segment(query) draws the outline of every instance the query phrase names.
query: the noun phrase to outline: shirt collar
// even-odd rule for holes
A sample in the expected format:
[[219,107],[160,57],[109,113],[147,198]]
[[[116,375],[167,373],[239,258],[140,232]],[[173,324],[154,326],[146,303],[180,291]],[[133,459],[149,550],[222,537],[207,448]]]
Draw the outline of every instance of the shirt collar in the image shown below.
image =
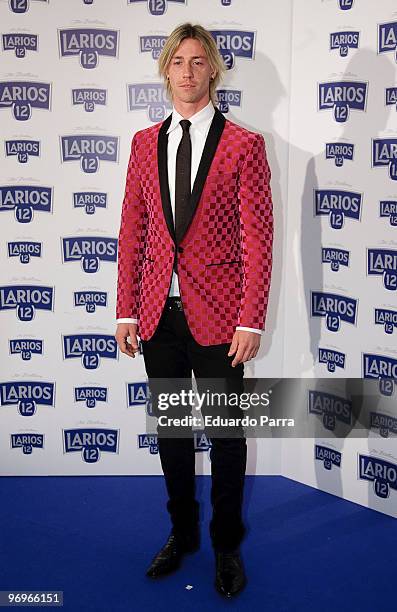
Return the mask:
[[[208,125],[211,121],[215,112],[215,109],[211,99],[208,104],[202,109],[190,117],[189,120],[194,128],[201,132],[203,135],[207,131]],[[167,131],[167,135],[178,126],[180,121],[185,118],[173,107],[171,123]]]

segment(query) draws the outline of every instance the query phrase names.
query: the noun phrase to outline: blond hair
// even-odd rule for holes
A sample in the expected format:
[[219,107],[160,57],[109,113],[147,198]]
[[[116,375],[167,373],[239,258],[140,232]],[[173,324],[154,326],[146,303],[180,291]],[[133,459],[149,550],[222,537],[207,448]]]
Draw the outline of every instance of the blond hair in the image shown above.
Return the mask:
[[193,38],[199,41],[202,45],[206,53],[209,62],[215,74],[214,78],[209,81],[209,95],[210,99],[215,106],[218,102],[216,92],[217,86],[221,81],[226,69],[223,59],[210,32],[202,26],[198,24],[184,23],[174,29],[166,41],[158,60],[159,75],[163,78],[168,97],[172,100],[172,92],[170,83],[167,77],[167,71],[172,58],[176,50],[184,39],[189,38]]

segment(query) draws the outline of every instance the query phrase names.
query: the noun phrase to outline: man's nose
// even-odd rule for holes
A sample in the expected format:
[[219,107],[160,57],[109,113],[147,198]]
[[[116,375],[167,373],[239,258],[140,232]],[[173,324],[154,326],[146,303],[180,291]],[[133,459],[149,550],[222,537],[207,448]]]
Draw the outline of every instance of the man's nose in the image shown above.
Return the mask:
[[183,74],[184,77],[189,77],[193,76],[193,74],[192,67],[188,64],[187,63],[184,67]]

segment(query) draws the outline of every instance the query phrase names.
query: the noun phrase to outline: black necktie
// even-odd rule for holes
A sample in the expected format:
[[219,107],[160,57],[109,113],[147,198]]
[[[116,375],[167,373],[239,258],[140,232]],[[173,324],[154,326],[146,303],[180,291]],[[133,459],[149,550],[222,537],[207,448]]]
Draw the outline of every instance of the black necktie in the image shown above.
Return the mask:
[[180,124],[182,128],[183,134],[177,150],[176,161],[175,188],[175,231],[177,243],[181,240],[186,218],[188,213],[191,193],[191,143],[189,129],[191,122],[188,120],[181,120]]

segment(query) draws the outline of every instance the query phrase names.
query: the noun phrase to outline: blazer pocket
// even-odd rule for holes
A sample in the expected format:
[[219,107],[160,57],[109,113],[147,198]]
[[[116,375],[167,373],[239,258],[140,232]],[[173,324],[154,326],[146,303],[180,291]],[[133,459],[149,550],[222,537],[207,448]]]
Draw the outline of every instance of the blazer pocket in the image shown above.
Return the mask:
[[228,260],[206,264],[206,267],[223,265],[227,265],[231,264],[240,263],[241,261],[241,259],[237,259],[233,260]]

